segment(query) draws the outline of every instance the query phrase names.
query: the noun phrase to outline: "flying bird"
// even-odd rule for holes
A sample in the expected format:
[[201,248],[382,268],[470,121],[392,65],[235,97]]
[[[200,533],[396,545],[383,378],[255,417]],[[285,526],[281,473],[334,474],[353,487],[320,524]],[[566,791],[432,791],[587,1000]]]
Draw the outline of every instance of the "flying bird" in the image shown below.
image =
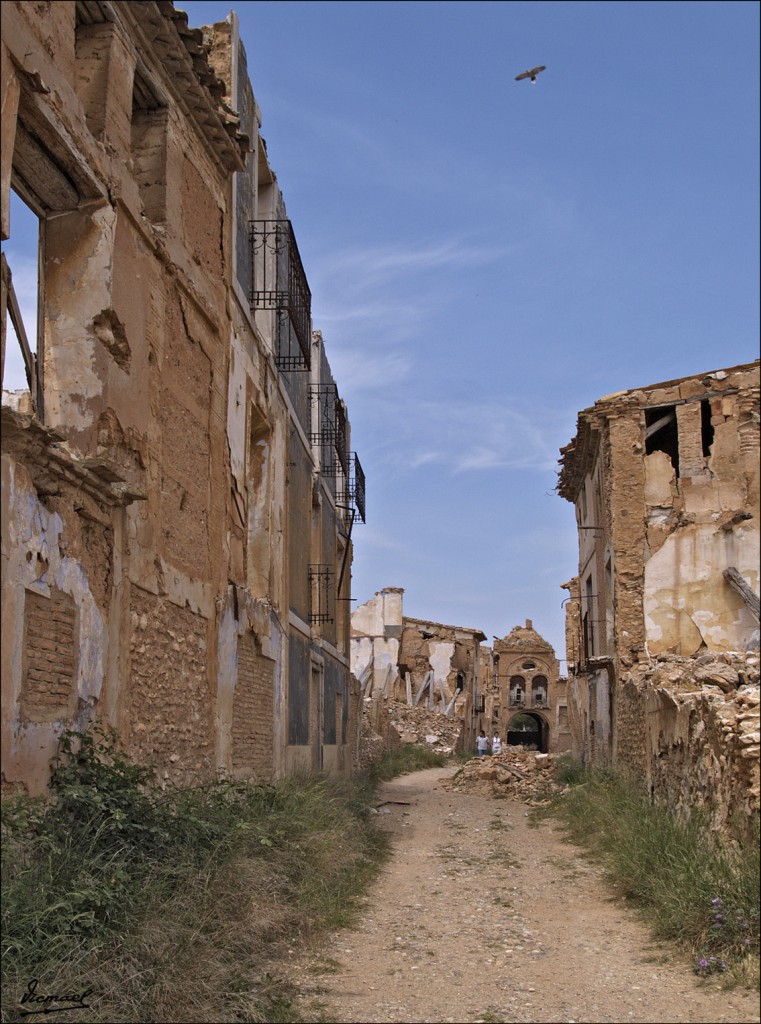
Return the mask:
[[535,84],[537,79],[536,76],[541,72],[546,69],[546,66],[541,65],[530,70],[527,70],[517,76],[515,80],[518,81],[529,78],[532,84]]

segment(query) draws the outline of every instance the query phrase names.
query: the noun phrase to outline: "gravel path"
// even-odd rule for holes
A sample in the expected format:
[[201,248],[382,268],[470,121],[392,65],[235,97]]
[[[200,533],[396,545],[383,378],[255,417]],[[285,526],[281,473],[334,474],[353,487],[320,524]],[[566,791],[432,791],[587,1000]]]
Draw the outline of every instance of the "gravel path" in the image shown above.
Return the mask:
[[597,867],[585,861],[583,852],[563,841],[550,822],[531,828],[524,804],[444,789],[441,784],[454,769],[430,769],[386,783],[380,792],[382,822],[395,836],[393,856],[371,893],[359,928],[336,933],[310,961],[297,965],[301,1010],[306,1019],[336,1022],[458,1024],[473,1022],[596,1022],[759,1022],[758,999],[746,991],[723,992],[697,979],[686,962],[654,943],[632,909],[611,898]]

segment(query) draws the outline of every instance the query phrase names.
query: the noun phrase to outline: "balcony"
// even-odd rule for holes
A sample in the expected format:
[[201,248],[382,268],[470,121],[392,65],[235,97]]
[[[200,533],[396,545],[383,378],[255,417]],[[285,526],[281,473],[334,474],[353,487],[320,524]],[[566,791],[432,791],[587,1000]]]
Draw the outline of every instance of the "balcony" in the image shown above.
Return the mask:
[[365,494],[365,476],[357,454],[354,452],[349,454],[349,472],[345,498],[347,506],[354,511],[355,517],[359,519],[362,523],[366,523]]
[[339,398],[337,386],[333,382],[326,384],[315,385],[310,388],[310,397],[317,405],[317,430],[310,433],[310,443],[323,449],[321,464],[325,475],[337,479],[341,473],[345,479],[349,473],[346,436],[347,428],[343,402]]
[[334,603],[333,580],[335,573],[332,566],[324,564],[311,564],[309,568],[310,610],[309,620],[311,625],[319,625],[334,622]]
[[258,220],[250,222],[251,266],[251,283],[249,300],[252,310],[273,310],[276,315],[275,348],[276,364],[282,371],[309,370],[311,363],[311,295],[290,221],[286,219],[274,220]]

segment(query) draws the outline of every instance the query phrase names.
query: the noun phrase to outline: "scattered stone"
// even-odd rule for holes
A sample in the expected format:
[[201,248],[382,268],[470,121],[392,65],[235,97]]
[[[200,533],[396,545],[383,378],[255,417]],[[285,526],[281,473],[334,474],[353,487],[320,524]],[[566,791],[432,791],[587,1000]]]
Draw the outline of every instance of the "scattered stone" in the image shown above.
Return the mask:
[[522,747],[508,746],[502,753],[484,758],[475,757],[466,763],[460,771],[444,784],[447,788],[503,797],[521,801],[531,806],[545,805],[558,787],[553,778],[555,771],[555,755],[539,755]]

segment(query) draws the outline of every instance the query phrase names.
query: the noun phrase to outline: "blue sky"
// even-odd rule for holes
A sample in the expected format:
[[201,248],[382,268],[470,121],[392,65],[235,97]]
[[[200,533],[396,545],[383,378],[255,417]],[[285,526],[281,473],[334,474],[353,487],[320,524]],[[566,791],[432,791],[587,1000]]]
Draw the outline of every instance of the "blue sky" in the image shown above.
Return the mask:
[[[610,392],[753,360],[759,345],[759,6],[754,2],[347,2],[278,2],[178,3],[195,26],[223,19],[233,6],[238,15],[271,162],[281,184],[313,295],[313,326],[322,330],[340,393],[349,406],[353,443],[367,474],[368,524],[356,527],[353,594],[360,604],[384,586],[404,586],[406,614],[483,629],[491,639],[529,618],[563,658],[563,583],[577,571],[574,509],[554,494],[559,448],[574,436],[577,412]],[[535,85],[514,78],[537,63],[548,66]]]

